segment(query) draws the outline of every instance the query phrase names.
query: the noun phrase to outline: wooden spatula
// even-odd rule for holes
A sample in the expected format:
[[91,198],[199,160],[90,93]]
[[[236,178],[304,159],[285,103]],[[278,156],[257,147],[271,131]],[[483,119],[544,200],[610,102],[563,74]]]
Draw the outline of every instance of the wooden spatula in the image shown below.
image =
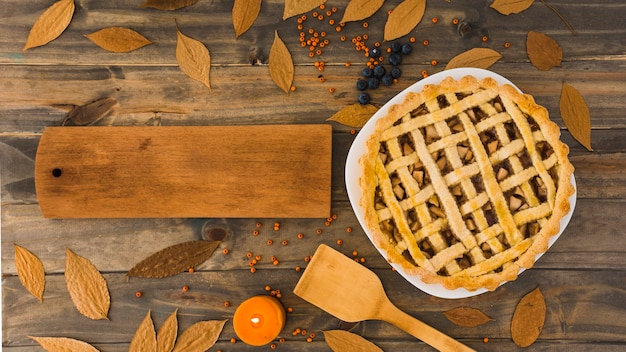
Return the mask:
[[368,320],[382,320],[390,323],[437,349],[441,351],[475,351],[402,311],[392,304],[385,293],[380,279],[373,272],[332,248],[322,244],[318,248],[295,288],[294,293],[309,302],[344,321],[353,322]]

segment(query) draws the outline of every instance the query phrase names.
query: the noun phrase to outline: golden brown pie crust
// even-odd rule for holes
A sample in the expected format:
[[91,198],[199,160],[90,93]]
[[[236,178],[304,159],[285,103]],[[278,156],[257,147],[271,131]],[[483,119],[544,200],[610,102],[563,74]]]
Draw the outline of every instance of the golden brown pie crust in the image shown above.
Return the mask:
[[559,232],[560,221],[570,210],[569,198],[575,191],[570,179],[574,169],[568,160],[569,147],[560,141],[560,128],[550,120],[546,109],[536,104],[532,96],[521,94],[511,85],[500,85],[492,78],[477,79],[471,75],[458,80],[448,77],[437,85],[426,85],[420,93],[408,93],[401,104],[390,107],[387,115],[378,120],[373,133],[366,141],[366,153],[359,160],[362,173],[358,183],[363,193],[360,204],[364,211],[365,223],[371,232],[375,245],[384,250],[390,263],[399,263],[408,274],[419,276],[424,283],[438,283],[449,289],[464,288],[472,291],[481,288],[495,290],[502,282],[515,280],[520,269],[533,267],[536,255],[547,250],[549,238]]

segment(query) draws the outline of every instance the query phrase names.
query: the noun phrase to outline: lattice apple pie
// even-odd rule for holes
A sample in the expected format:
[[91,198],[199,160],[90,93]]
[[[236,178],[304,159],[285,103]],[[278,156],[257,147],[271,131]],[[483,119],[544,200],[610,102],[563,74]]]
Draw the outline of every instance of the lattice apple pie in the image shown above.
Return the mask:
[[448,289],[465,288],[471,291],[482,287],[493,290],[502,282],[516,279],[519,269],[532,267],[536,255],[547,250],[549,237],[559,233],[560,219],[571,209],[568,199],[575,191],[570,179],[574,170],[567,157],[568,147],[559,140],[561,130],[549,118],[546,109],[536,104],[531,96],[519,94],[511,85],[500,86],[491,78],[478,80],[470,75],[457,81],[449,77],[437,85],[426,85],[421,93],[409,93],[402,103],[391,107],[387,115],[378,120],[374,132],[367,140],[367,152],[359,161],[362,171],[359,181],[363,194],[360,204],[375,244],[387,252],[389,261],[399,263],[408,274],[417,275],[426,283],[439,283]]

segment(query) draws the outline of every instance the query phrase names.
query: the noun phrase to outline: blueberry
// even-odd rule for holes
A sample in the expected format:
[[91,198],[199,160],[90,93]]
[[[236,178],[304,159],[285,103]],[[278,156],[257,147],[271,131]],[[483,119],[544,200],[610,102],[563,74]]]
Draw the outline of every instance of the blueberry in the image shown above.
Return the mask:
[[387,74],[383,76],[381,80],[382,84],[386,86],[389,86],[393,84],[393,77],[389,74]]
[[401,70],[397,67],[394,67],[390,72],[392,78],[396,79],[400,78],[401,74]]
[[380,48],[375,47],[369,51],[369,56],[373,58],[378,59],[382,54],[382,52]]
[[361,93],[360,93],[358,97],[358,101],[359,103],[364,105],[369,103],[371,98],[369,94],[365,92]]
[[392,66],[397,66],[401,64],[402,60],[402,56],[399,54],[395,53],[391,53],[389,56],[388,61]]
[[357,79],[356,86],[357,90],[362,91],[364,91],[368,86],[368,82],[365,80],[359,79],[358,81]]
[[373,71],[374,77],[378,78],[382,78],[385,75],[386,71],[384,66],[380,65],[379,65],[375,67]]
[[407,55],[411,53],[413,49],[411,45],[409,44],[404,44],[401,49],[402,54]]
[[393,53],[400,53],[402,50],[402,44],[398,43],[399,42],[395,42],[391,44],[391,49]]
[[372,69],[368,68],[364,68],[361,73],[362,73],[362,76],[366,78],[369,78],[373,76],[373,72]]
[[378,88],[380,82],[378,78],[374,77],[373,77],[368,80],[368,88],[370,89],[374,89]]

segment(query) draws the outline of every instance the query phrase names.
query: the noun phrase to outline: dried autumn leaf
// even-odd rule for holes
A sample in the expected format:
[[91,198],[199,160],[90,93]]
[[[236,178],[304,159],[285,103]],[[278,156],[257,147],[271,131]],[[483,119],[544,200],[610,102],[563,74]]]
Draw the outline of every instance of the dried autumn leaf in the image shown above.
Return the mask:
[[26,289],[41,302],[43,301],[43,296],[45,284],[45,274],[43,265],[39,258],[27,249],[16,244],[14,244],[15,256],[15,264],[19,280]]
[[443,313],[449,321],[459,326],[466,327],[474,327],[482,325],[488,322],[494,320],[488,316],[481,311],[477,309],[469,307],[460,307],[449,310]]
[[129,352],[156,351],[157,347],[156,333],[155,331],[153,322],[151,318],[150,311],[148,312],[138,327],[130,343]]
[[426,0],[404,0],[393,9],[387,20],[384,30],[384,41],[390,41],[399,38],[411,32],[419,23],[424,15],[426,4]]
[[473,48],[458,55],[451,59],[446,66],[445,69],[468,67],[481,68],[485,69],[490,67],[502,57],[502,55],[493,49],[487,48]]
[[36,21],[31,29],[25,45],[23,51],[27,50],[34,47],[42,46],[59,37],[68,26],[74,13],[75,7],[74,0],[60,0],[55,3],[45,10]]
[[283,16],[283,20],[291,17],[308,11],[325,3],[327,0],[285,0],[285,4]]
[[140,6],[143,8],[152,8],[162,10],[166,10],[171,11],[179,9],[185,7],[190,6],[198,2],[200,0],[147,0]]
[[108,27],[84,36],[105,50],[117,53],[126,53],[138,49],[147,45],[152,44],[152,42],[137,32],[131,29],[123,27]]
[[214,252],[220,242],[214,241],[197,240],[195,241],[190,241],[170,246],[151,255],[138,263],[128,271],[127,276],[150,278],[161,278],[178,274],[196,266],[207,260]]
[[94,124],[105,117],[109,115],[109,114],[117,104],[117,99],[106,97],[108,98],[102,98],[84,105],[76,106],[67,114],[62,123],[62,125],[77,125],[81,126]]
[[352,21],[357,21],[362,20],[368,18],[378,11],[382,6],[384,4],[384,0],[351,0],[346,7],[342,20],[339,22],[346,23]]
[[524,296],[517,305],[512,318],[511,329],[512,338],[516,345],[520,347],[527,347],[534,343],[540,334],[545,320],[546,310],[545,298],[538,287]]
[[279,36],[277,31],[275,31],[275,36],[269,55],[269,69],[270,75],[275,84],[286,93],[289,93],[293,81],[295,69],[291,55],[287,47]]
[[176,339],[178,331],[177,308],[165,321],[157,333],[157,352],[171,352],[175,344]]
[[529,31],[527,37],[526,45],[527,47],[527,53],[530,60],[533,65],[540,70],[546,71],[551,69],[553,67],[557,67],[561,65],[562,58],[563,54],[562,49],[558,43],[552,38],[541,32]]
[[589,108],[581,94],[573,87],[563,82],[560,100],[560,110],[561,116],[565,124],[572,136],[588,150],[592,152],[591,141],[591,128]]
[[534,0],[494,0],[490,7],[494,9],[500,13],[504,15],[517,14],[525,10],[531,6],[534,2]]
[[371,104],[364,104],[354,103],[356,104],[349,105],[343,108],[336,113],[334,115],[327,119],[327,121],[334,121],[350,127],[358,128],[363,127],[368,120],[377,112],[378,108]]
[[210,90],[209,76],[210,62],[210,54],[207,48],[199,41],[185,35],[177,27],[177,37],[176,58],[180,69],[191,78],[205,85]]
[[188,328],[179,336],[174,348],[172,352],[188,352],[203,351],[207,350],[213,346],[221,333],[226,320],[213,320],[211,321],[202,321],[195,323]]
[[232,18],[236,37],[240,36],[244,33],[252,26],[259,14],[261,8],[262,0],[234,0],[232,11]]
[[356,334],[342,330],[331,330],[327,331],[324,331],[324,338],[329,347],[335,352],[380,352],[384,351],[371,342]]
[[65,280],[68,291],[73,302],[78,311],[85,316],[94,320],[103,319],[107,319],[108,311],[110,307],[110,297],[106,282],[98,270],[89,260],[74,253],[68,248],[66,248]]
[[66,352],[70,351],[75,352],[99,352],[99,350],[94,347],[86,342],[74,339],[62,337],[38,337],[28,336],[37,342],[42,348],[48,352]]

